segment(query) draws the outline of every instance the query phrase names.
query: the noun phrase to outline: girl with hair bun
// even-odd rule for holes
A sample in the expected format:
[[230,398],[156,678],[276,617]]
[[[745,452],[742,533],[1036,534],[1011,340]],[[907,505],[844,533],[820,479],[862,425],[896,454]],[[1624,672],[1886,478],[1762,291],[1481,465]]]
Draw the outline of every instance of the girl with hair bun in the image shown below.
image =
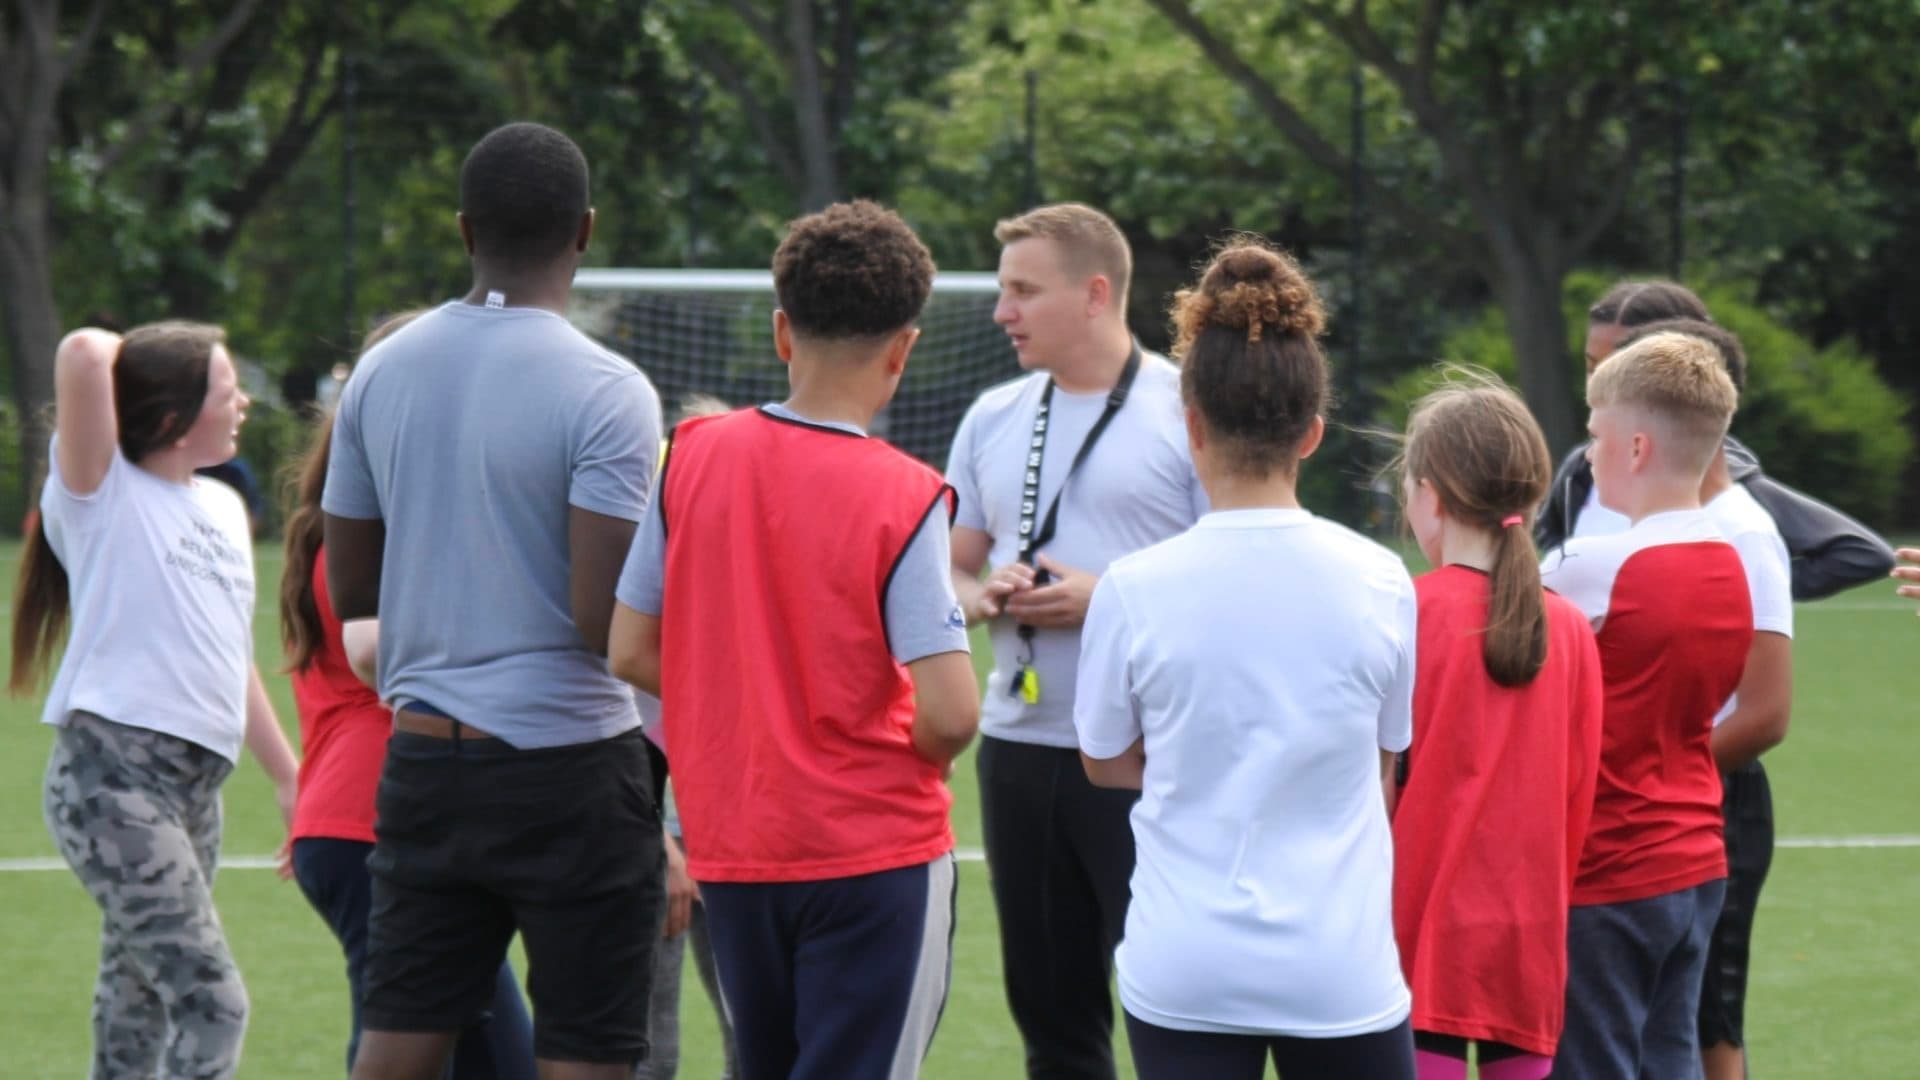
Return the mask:
[[1546,492],[1551,461],[1542,432],[1519,397],[1488,376],[1469,376],[1438,389],[1414,406],[1400,463],[1407,520],[1433,571],[1418,579],[1419,621],[1412,749],[1392,822],[1395,842],[1394,915],[1401,961],[1414,997],[1413,1022],[1419,1080],[1465,1080],[1470,1041],[1485,1080],[1538,1080],[1548,1074],[1563,1022],[1571,886],[1593,803],[1600,748],[1603,694],[1595,636],[1577,606],[1544,590],[1527,520]]
[[1138,857],[1117,968],[1133,1057],[1140,1077],[1260,1077],[1270,1056],[1282,1075],[1359,1076],[1392,1080],[1414,1077],[1409,997],[1394,945],[1391,910],[1392,851],[1386,799],[1394,755],[1410,742],[1416,607],[1413,583],[1394,553],[1301,507],[1295,494],[1300,467],[1321,441],[1330,380],[1317,340],[1327,316],[1313,286],[1293,260],[1255,237],[1232,240],[1175,303],[1173,315],[1190,449],[1213,509],[1186,533],[1114,562],[1095,590],[1083,633],[1075,719],[1085,769],[1095,784],[1143,791],[1132,818]]

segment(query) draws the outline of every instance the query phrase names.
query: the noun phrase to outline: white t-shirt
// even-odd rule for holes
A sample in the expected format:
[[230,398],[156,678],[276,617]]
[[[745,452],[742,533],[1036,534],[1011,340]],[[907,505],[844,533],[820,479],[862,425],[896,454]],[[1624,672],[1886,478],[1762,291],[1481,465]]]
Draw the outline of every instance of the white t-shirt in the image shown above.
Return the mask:
[[[1704,507],[1724,538],[1736,549],[1746,574],[1753,610],[1754,630],[1793,637],[1793,604],[1791,592],[1791,559],[1774,520],[1742,484],[1734,483]],[[1713,720],[1717,727],[1737,708],[1737,693],[1727,702]]]
[[[1126,401],[1062,494],[1054,539],[1040,551],[1063,565],[1100,575],[1114,559],[1180,533],[1206,512],[1206,495],[1193,471],[1179,390],[1179,369],[1162,357],[1147,352]],[[997,568],[1018,559],[1023,476],[1039,404],[1050,375],[1036,372],[985,391],[966,413],[952,442],[947,477],[959,500],[954,524],[986,532],[993,538],[987,565]],[[1032,643],[1034,669],[1040,680],[1040,700],[1030,705],[1009,692],[1021,649],[1014,618],[1002,615],[989,625],[995,666],[983,694],[981,733],[1022,743],[1068,748],[1075,746],[1073,705],[1081,634],[1075,628],[1038,628]],[[1036,531],[1090,430],[1106,407],[1107,392],[1076,394],[1054,389],[1034,517]]]
[[69,577],[71,617],[68,645],[43,710],[42,722],[60,726],[74,710],[87,711],[121,724],[149,729],[182,738],[237,762],[244,737],[246,692],[252,661],[255,578],[245,504],[227,484],[197,476],[184,487],[133,466],[117,449],[100,487],[89,495],[76,495],[64,485],[57,465],[50,470],[40,504],[45,535]]
[[1123,940],[1116,953],[1120,998],[1130,1013],[1153,1024],[1179,1030],[1337,1038],[1389,1029],[1410,1014],[1410,995],[1401,973],[1392,925],[1392,841],[1382,795],[1380,750],[1400,751],[1410,744],[1417,608],[1415,589],[1400,558],[1370,540],[1300,509],[1212,512],[1186,534],[1114,562],[1096,589],[1083,637],[1075,718],[1081,749],[1092,758],[1115,758],[1144,735],[1146,762],[1142,797],[1130,814],[1138,852]]

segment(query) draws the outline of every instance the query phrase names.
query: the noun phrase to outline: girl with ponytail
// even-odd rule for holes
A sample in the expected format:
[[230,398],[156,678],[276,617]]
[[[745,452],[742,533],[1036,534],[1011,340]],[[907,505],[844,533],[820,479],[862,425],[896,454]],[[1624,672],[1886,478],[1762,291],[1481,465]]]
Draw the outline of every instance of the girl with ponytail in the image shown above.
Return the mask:
[[1413,585],[1399,556],[1300,507],[1296,480],[1322,435],[1330,380],[1318,342],[1326,317],[1314,287],[1291,258],[1250,237],[1230,243],[1175,303],[1176,344],[1192,459],[1214,509],[1186,533],[1114,562],[1096,586],[1083,631],[1075,719],[1085,770],[1095,784],[1143,790],[1131,817],[1138,859],[1116,964],[1133,1060],[1142,1079],[1197,1077],[1257,1080],[1270,1057],[1282,1075],[1413,1080],[1408,993],[1395,952],[1391,913],[1392,852],[1385,794],[1393,757],[1410,739],[1416,604]]
[[1543,589],[1530,525],[1550,481],[1551,458],[1539,427],[1517,395],[1491,378],[1466,374],[1424,398],[1412,412],[1401,464],[1407,518],[1424,555],[1437,569],[1417,579],[1419,622],[1412,743],[1393,821],[1395,848],[1394,914],[1401,961],[1414,996],[1413,1022],[1420,1080],[1465,1080],[1468,1042],[1478,1043],[1479,1074],[1488,1080],[1536,1080],[1547,1075],[1562,1026],[1570,891],[1591,808],[1600,750],[1602,685],[1594,634],[1576,606]]

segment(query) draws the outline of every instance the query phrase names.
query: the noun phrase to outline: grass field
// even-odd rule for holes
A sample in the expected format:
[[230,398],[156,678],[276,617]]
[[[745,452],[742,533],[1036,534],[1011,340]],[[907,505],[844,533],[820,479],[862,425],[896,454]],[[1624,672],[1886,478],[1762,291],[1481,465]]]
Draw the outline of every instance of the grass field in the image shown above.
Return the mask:
[[[1769,758],[1781,846],[1757,921],[1749,1022],[1754,1075],[1768,1078],[1913,1077],[1920,1035],[1920,840],[1920,737],[1914,729],[1920,622],[1885,586],[1872,586],[1798,612],[1796,708],[1792,738]],[[0,1078],[53,1078],[85,1075],[89,1042],[87,1017],[97,949],[97,910],[65,868],[28,870],[26,860],[54,860],[38,807],[50,733],[36,723],[38,701],[11,701],[0,706],[0,969],[15,973],[0,1027]],[[252,995],[253,1009],[242,1076],[261,1078],[331,1077],[340,1074],[347,1016],[342,962],[334,941],[294,887],[265,870],[229,867],[218,877],[217,899]],[[1001,1078],[1021,1075],[1020,1045],[1001,997],[997,938],[984,863],[962,862],[953,994],[924,1074],[932,1078]],[[270,854],[281,839],[268,785],[248,761],[227,786],[227,857]],[[684,1007],[682,1076],[717,1076],[718,1050],[710,1011],[691,981]],[[979,827],[971,761],[955,769],[955,825],[962,849],[979,850]],[[279,576],[278,552],[262,548],[259,560],[262,606],[256,623],[261,657],[277,657],[271,595]],[[268,676],[283,718],[291,731],[294,717],[284,677]],[[10,589],[18,546],[0,547],[0,573]],[[1906,839],[1867,847],[1870,837]]]

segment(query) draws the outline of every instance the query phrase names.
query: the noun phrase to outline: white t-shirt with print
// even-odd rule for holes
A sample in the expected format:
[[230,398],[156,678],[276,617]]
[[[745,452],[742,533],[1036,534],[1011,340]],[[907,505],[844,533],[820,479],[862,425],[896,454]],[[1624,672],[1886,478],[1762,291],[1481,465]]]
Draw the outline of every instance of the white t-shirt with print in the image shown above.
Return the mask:
[[[1095,574],[1103,573],[1112,560],[1183,532],[1206,511],[1206,497],[1193,470],[1179,389],[1179,369],[1160,355],[1145,353],[1128,398],[1061,495],[1055,537],[1040,551],[1060,564]],[[1024,472],[1039,404],[1051,375],[1036,372],[984,391],[962,419],[951,446],[947,477],[958,497],[954,524],[987,532],[992,539],[987,566],[1000,567],[1018,559]],[[1040,680],[1040,701],[1030,705],[1009,691],[1021,652],[1015,619],[1002,615],[989,623],[994,667],[983,693],[980,733],[1021,743],[1067,748],[1075,746],[1073,707],[1080,641],[1079,628],[1039,628],[1032,641],[1033,667]],[[1107,403],[1108,392],[1072,393],[1054,389],[1033,521],[1038,530],[1076,455]]]
[[1195,1031],[1336,1038],[1391,1029],[1411,1011],[1392,926],[1392,841],[1382,793],[1380,750],[1401,751],[1409,745],[1418,609],[1414,585],[1397,555],[1347,529],[1297,509],[1212,512],[1187,533],[1113,563],[1097,587],[1084,631],[1075,715],[1080,748],[1095,759],[1116,757],[1143,736],[1146,761],[1142,797],[1130,814],[1138,852],[1123,940],[1116,953],[1120,998],[1131,1015],[1164,1028]]
[[247,686],[253,658],[254,567],[246,509],[238,494],[225,484],[196,475],[187,486],[174,483],[134,466],[116,449],[104,480],[93,493],[78,496],[65,486],[56,463],[50,472],[39,503],[46,536],[69,577],[71,617],[68,644],[42,713],[43,722],[60,726],[73,711],[86,711],[121,724],[154,730],[192,742],[237,762],[243,742]]
[[[1742,484],[1735,483],[1704,506],[1724,538],[1737,550],[1747,577],[1756,632],[1775,633],[1789,638],[1793,637],[1793,602],[1791,592],[1791,559],[1775,521]],[[1716,727],[1735,711],[1738,699],[1735,693],[1714,718]]]

